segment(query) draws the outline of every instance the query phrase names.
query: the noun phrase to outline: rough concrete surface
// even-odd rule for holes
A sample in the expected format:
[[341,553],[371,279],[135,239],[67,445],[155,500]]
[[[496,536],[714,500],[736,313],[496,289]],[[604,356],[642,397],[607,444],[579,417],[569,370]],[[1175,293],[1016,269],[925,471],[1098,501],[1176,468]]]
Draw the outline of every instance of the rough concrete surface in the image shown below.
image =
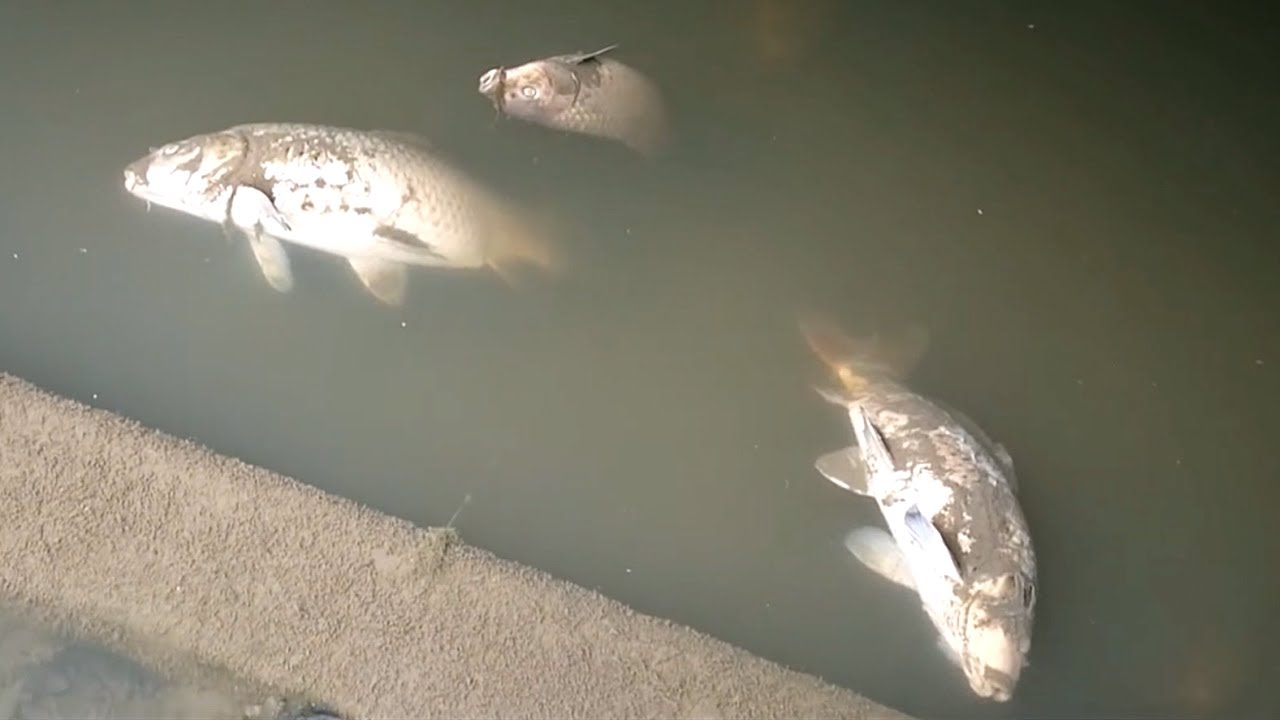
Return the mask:
[[637,613],[605,597],[461,543],[449,531],[426,530],[111,414],[45,393],[20,379],[0,373],[0,595],[70,624],[137,657],[186,658],[280,690],[310,695],[350,718],[556,718],[905,718],[846,690],[779,666],[692,630]]

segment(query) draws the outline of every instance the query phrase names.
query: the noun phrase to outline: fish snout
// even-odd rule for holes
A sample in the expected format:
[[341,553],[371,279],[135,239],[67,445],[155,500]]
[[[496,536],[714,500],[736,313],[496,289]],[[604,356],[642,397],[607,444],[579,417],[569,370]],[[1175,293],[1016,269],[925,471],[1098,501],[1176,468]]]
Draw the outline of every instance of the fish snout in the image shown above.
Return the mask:
[[138,159],[128,164],[123,171],[123,176],[125,189],[130,192],[147,187],[147,177],[151,162],[151,155]]
[[478,88],[479,93],[492,98],[500,93],[504,78],[504,69],[499,67],[491,69],[482,74],[479,79]]
[[1007,702],[1012,698],[1017,682],[1017,678],[995,668],[987,667],[984,671],[984,677],[980,693],[997,702]]
[[124,186],[127,191],[132,192],[143,183],[142,177],[133,166],[125,167],[123,172],[124,182]]

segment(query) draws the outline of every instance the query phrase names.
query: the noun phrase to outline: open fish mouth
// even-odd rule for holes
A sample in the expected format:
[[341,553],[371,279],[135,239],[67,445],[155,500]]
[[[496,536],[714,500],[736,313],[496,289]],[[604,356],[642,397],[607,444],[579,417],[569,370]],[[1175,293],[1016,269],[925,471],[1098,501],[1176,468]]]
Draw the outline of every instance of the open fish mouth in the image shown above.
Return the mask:
[[129,193],[134,193],[145,186],[145,181],[142,176],[131,168],[127,168],[123,171],[125,188]]
[[501,67],[488,70],[479,78],[478,91],[482,94],[498,102],[501,95],[502,87],[505,81],[505,69]]

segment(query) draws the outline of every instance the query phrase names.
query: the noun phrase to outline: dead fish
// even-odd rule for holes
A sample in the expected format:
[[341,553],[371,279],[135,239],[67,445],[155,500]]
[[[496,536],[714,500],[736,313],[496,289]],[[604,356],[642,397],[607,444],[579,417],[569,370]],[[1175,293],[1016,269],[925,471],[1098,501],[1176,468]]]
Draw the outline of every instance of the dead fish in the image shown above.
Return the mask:
[[292,243],[343,257],[370,293],[383,303],[397,306],[404,298],[407,265],[453,268],[490,268],[506,279],[511,266],[524,263],[554,272],[559,266],[549,236],[550,221],[524,214],[440,157],[422,137],[409,133],[293,123],[253,123],[166,143],[123,169],[125,190],[146,201],[244,232],[267,282],[280,293],[293,289],[293,272],[283,243]]
[[1037,568],[1030,534],[1016,495],[1017,483],[1009,453],[962,413],[910,390],[901,382],[906,370],[924,350],[926,335],[918,329],[897,341],[849,339],[825,321],[811,317],[802,321],[802,331],[815,353],[835,371],[840,389],[818,388],[825,399],[846,408],[857,443],[820,457],[815,464],[820,473],[838,486],[875,500],[890,532],[869,526],[855,529],[846,539],[846,547],[865,565],[891,581],[914,591],[940,636],[939,645],[949,659],[962,669],[974,694],[1004,703],[1012,697],[1030,648],[1036,598]]
[[614,45],[594,52],[562,55],[530,61],[513,68],[498,67],[488,70],[480,77],[478,91],[492,101],[498,112],[552,128],[615,140],[646,156],[653,157],[665,147],[668,135],[665,102],[656,84],[638,71],[607,55],[618,46]]

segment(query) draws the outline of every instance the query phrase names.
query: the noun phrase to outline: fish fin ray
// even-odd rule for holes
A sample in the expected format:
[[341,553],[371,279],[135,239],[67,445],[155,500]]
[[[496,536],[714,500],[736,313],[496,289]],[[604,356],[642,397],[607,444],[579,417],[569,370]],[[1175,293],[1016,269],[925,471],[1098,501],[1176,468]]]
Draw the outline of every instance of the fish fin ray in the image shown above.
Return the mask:
[[851,446],[827,453],[817,458],[814,465],[820,474],[833,483],[856,494],[867,496],[866,474],[858,448]]
[[890,534],[883,529],[868,526],[856,528],[847,534],[844,543],[848,551],[862,564],[880,576],[903,588],[913,591],[917,588],[905,558]]
[[407,270],[404,264],[374,257],[362,256],[348,259],[348,263],[360,281],[377,300],[389,306],[398,306],[402,304],[407,286]]
[[573,64],[581,64],[588,61],[597,60],[605,54],[618,48],[620,44],[615,43],[601,49],[590,52],[571,54],[565,57],[566,62]]

